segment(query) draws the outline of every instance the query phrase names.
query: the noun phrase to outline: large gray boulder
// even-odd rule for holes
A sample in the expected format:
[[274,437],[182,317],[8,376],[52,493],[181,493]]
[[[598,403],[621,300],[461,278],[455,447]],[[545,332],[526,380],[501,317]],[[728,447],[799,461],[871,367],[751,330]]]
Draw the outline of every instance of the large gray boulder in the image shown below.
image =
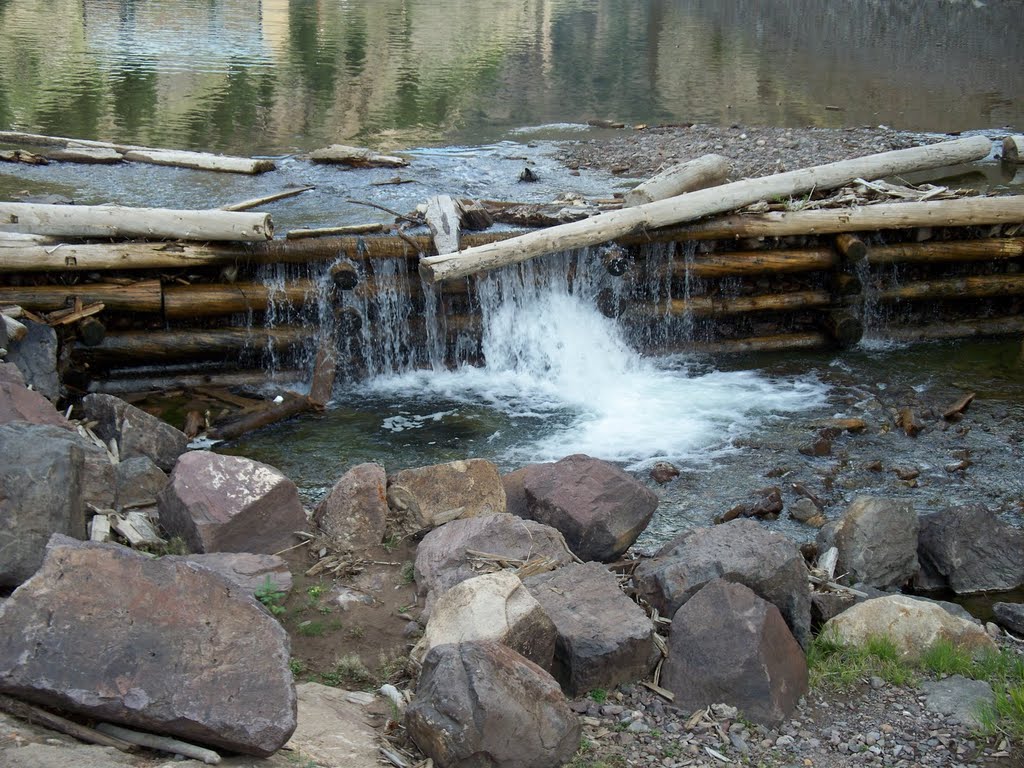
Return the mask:
[[294,544],[296,531],[305,530],[307,522],[295,484],[274,467],[245,458],[218,454],[206,451],[193,451],[182,456],[171,475],[170,483],[158,497],[161,525],[170,536],[181,536],[193,552],[245,552],[273,554]]
[[570,761],[580,744],[581,727],[557,683],[549,674],[511,649],[494,642],[468,642],[435,647],[425,658],[414,701],[406,711],[406,728],[416,745],[441,768],[555,768]]
[[497,468],[492,462],[480,458],[403,470],[388,478],[387,497],[390,508],[405,517],[410,528],[416,531],[430,530],[454,519],[491,515],[506,512],[505,492]]
[[339,479],[328,494],[315,509],[312,518],[315,525],[333,540],[338,549],[346,551],[361,551],[381,544],[386,529],[388,508],[387,497],[387,477],[383,467],[375,463],[364,463],[352,468]]
[[612,464],[580,453],[551,464],[538,464],[527,467],[521,478],[529,518],[553,527],[562,532],[571,550],[582,560],[613,561],[625,553],[647,526],[658,504],[658,495]]
[[674,706],[686,712],[704,708],[716,703],[724,703],[738,708],[744,717],[755,723],[775,727],[789,716],[808,689],[808,674],[804,654],[775,606],[760,598],[745,586],[720,579],[706,585],[674,614],[669,640],[669,655],[663,668],[662,685],[675,694]]
[[960,594],[988,591],[1002,591],[1011,590],[1024,585],[1024,531],[1008,524],[980,505],[970,505],[951,509],[922,517],[918,548],[922,571],[921,588],[948,588]]
[[910,503],[903,500],[866,496],[858,496],[849,506],[840,518],[824,526],[818,533],[818,551],[823,552],[835,545],[839,552],[836,573],[845,574],[850,583],[859,582],[878,588],[901,586],[910,580],[918,570],[917,552],[919,523],[917,514]]
[[21,318],[22,323],[28,330],[27,335],[18,342],[9,341],[7,361],[16,365],[23,374],[25,383],[51,401],[56,400],[62,392],[58,372],[58,343],[56,331],[48,325]]
[[599,563],[572,564],[551,572],[528,577],[524,583],[552,621],[557,634],[553,673],[568,696],[575,697],[597,688],[609,690],[620,684],[644,678],[651,671],[656,651],[653,638],[654,628],[646,613],[621,591],[617,576]]
[[784,536],[769,531],[755,520],[736,520],[710,528],[698,528],[685,533],[666,544],[653,560],[643,560],[634,573],[634,579],[639,593],[664,616],[671,616],[707,583],[719,578],[743,584],[777,607],[801,646],[806,648],[810,638],[810,592],[803,558],[796,544]]
[[992,607],[993,615],[996,622],[1008,630],[1019,636],[1024,636],[1024,604],[1018,603],[996,602]]
[[541,605],[515,574],[509,571],[497,571],[463,581],[440,595],[434,604],[423,636],[414,649],[412,655],[418,661],[422,661],[431,648],[440,645],[481,640],[492,640],[513,649],[546,670],[551,670],[555,650],[556,632],[554,625]]
[[425,600],[426,611],[430,610],[436,595],[467,579],[479,575],[470,552],[482,552],[512,561],[525,561],[542,558],[549,560],[554,568],[574,561],[562,536],[557,530],[542,524],[503,513],[489,516],[455,520],[428,533],[418,545],[414,570],[418,596]]
[[121,461],[115,468],[116,488],[116,502],[118,507],[135,507],[149,505],[156,505],[158,496],[168,484],[170,478],[148,456],[138,456]]
[[296,699],[289,666],[290,649],[287,634],[250,594],[206,569],[179,561],[149,558],[118,545],[81,542],[55,535],[40,570],[0,606],[0,692],[86,717],[167,735],[221,749],[261,756],[270,755],[286,742],[296,726]]
[[179,456],[187,450],[188,439],[182,432],[156,417],[112,395],[100,394],[90,394],[83,399],[82,404],[85,419],[98,421],[94,431],[105,441],[116,439],[121,459],[143,456],[149,457],[162,471],[171,472]]

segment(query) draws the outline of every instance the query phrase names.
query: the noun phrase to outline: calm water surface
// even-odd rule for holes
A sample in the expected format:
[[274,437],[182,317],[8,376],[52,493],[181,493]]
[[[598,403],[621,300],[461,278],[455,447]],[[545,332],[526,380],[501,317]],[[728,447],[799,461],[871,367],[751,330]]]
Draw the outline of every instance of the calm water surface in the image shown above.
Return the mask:
[[186,148],[273,154],[342,141],[394,146],[490,142],[519,126],[609,118],[634,123],[743,123],[794,126],[888,125],[911,130],[950,131],[1024,125],[1024,103],[1020,90],[1022,5],[1016,0],[884,0],[838,3],[828,0],[790,0],[784,3],[702,0],[75,0],[0,0],[0,127]]

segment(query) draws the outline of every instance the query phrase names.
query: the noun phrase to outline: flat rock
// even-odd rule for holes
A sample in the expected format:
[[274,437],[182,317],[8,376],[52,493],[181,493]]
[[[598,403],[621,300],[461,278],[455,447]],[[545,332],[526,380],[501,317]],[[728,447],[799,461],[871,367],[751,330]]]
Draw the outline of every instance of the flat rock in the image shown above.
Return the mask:
[[971,729],[976,729],[982,726],[978,716],[981,709],[994,703],[995,697],[991,685],[985,681],[969,679],[959,675],[953,675],[942,680],[924,681],[921,685],[926,710],[950,717],[954,717],[962,724]]
[[307,522],[295,484],[276,469],[268,465],[241,457],[222,455],[206,451],[193,451],[182,456],[171,475],[170,483],[158,497],[161,525],[170,536],[181,536],[194,552],[232,552],[275,553],[295,543],[294,532],[306,529]]
[[762,598],[776,605],[800,644],[805,648],[810,639],[810,592],[803,558],[796,544],[782,535],[769,531],[755,520],[736,520],[711,528],[698,528],[685,533],[665,545],[654,559],[642,561],[633,575],[639,593],[664,616],[671,616],[707,583],[719,578],[746,585]]
[[378,733],[369,723],[363,707],[348,700],[349,691],[310,682],[296,686],[298,702],[298,726],[286,746],[296,765],[305,765],[307,760],[329,768],[380,768]]
[[613,464],[581,454],[575,454],[552,464],[539,464],[528,467],[523,477],[523,487],[527,502],[527,517],[555,528],[562,532],[571,550],[582,560],[613,561],[622,555],[645,529],[658,505],[657,495]]
[[85,419],[98,421],[94,431],[105,441],[116,439],[121,459],[147,455],[162,471],[170,472],[181,454],[187,450],[188,438],[179,430],[119,398],[104,394],[89,394],[81,401]]
[[441,768],[555,768],[570,761],[580,745],[581,727],[555,680],[545,671],[506,646],[491,642],[469,642],[437,646],[425,658],[415,698],[406,711],[406,727],[415,744]]
[[571,564],[557,570],[527,578],[524,583],[552,621],[557,634],[553,673],[568,696],[575,697],[594,689],[611,690],[621,683],[642,679],[650,672],[655,654],[652,623],[643,610],[623,593],[619,586],[618,577],[601,564],[600,563]]
[[514,650],[546,670],[551,670],[555,650],[556,632],[554,625],[541,605],[515,574],[509,571],[499,571],[467,579],[441,594],[434,603],[424,634],[413,650],[413,657],[420,662],[434,646],[470,641],[487,640],[498,642]]
[[918,545],[918,517],[909,501],[859,495],[849,506],[840,518],[824,526],[818,533],[818,548],[821,553],[834,546],[839,550],[836,574],[846,574],[849,582],[860,582],[879,588],[903,585],[912,578],[918,569],[917,549]]
[[1016,603],[998,602],[992,605],[993,614],[997,622],[1002,626],[1008,630],[1019,636],[1024,636],[1024,604]]
[[385,533],[388,509],[387,496],[387,477],[383,467],[375,463],[364,463],[352,468],[339,479],[328,494],[315,509],[312,519],[315,525],[327,535],[331,537],[338,548],[345,551],[359,551],[380,545]]
[[524,562],[540,558],[550,560],[553,568],[571,563],[573,558],[561,534],[549,526],[504,513],[489,516],[455,520],[428,533],[418,545],[414,571],[418,594],[429,610],[438,594],[469,578],[479,575],[470,552],[480,552],[498,556],[507,560]]
[[43,567],[0,606],[0,691],[23,699],[90,718],[172,736],[211,747],[260,756],[270,755],[287,741],[296,725],[296,699],[289,666],[290,649],[287,634],[253,597],[207,569],[176,560],[150,558],[118,545],[80,542],[56,534],[48,545]]
[[827,622],[821,632],[835,632],[841,642],[862,645],[872,636],[885,636],[892,639],[903,655],[909,658],[915,658],[941,638],[970,650],[995,650],[995,646],[981,625],[954,616],[939,605],[897,594],[867,600],[850,608]]
[[182,556],[164,556],[164,560],[189,562],[217,573],[249,594],[255,594],[269,584],[276,591],[287,593],[292,589],[292,575],[285,560],[277,555],[245,553],[218,552],[206,554],[194,554]]
[[506,512],[505,492],[497,467],[491,462],[480,458],[403,470],[388,478],[387,499],[391,509],[405,516],[411,527],[418,531],[429,530],[455,519],[491,515]]
[[133,506],[156,505],[158,495],[167,486],[169,479],[166,473],[162,470],[147,456],[136,456],[122,461],[115,467],[116,503],[119,508]]
[[675,694],[674,706],[688,713],[718,703],[734,706],[750,721],[775,728],[791,714],[808,688],[808,674],[804,654],[776,607],[741,584],[718,579],[704,587],[676,612],[673,618],[669,641],[669,655],[663,668],[662,685]]
[[922,567],[922,587],[938,588],[945,586],[960,594],[988,591],[1007,591],[1024,585],[1024,531],[1010,525],[980,505],[971,505],[951,509],[922,517],[918,548],[918,554]]

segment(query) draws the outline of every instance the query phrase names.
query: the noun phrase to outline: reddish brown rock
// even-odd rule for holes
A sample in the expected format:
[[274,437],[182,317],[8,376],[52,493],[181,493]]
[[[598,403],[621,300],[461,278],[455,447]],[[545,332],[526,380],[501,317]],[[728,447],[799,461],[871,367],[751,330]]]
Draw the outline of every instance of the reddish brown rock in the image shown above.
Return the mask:
[[387,477],[383,467],[375,463],[364,463],[352,468],[341,477],[313,512],[313,523],[333,539],[339,550],[356,551],[380,545],[384,535],[388,510],[387,497]]
[[295,484],[275,468],[243,457],[221,455],[206,451],[193,451],[182,456],[172,473],[170,483],[158,497],[161,525],[170,536],[181,536],[194,552],[248,552],[273,554],[294,544],[296,531],[305,530],[307,522]]
[[37,424],[48,424],[58,426],[68,430],[72,429],[70,423],[54,408],[53,404],[37,391],[28,389],[20,370],[12,363],[0,363],[0,424],[21,421]]
[[117,545],[75,541],[62,536],[53,537],[40,570],[0,606],[0,624],[4,629],[0,646],[0,692],[91,719],[112,722],[221,749],[261,756],[270,755],[286,742],[296,726],[296,699],[289,666],[290,646],[284,629],[249,594],[209,570],[181,561],[150,558]]
[[410,527],[420,531],[429,530],[455,519],[491,515],[506,512],[506,498],[500,475],[492,462],[480,458],[404,470],[388,478],[387,499],[391,509],[405,516]]
[[680,473],[679,469],[669,462],[659,461],[650,469],[650,476],[658,485],[665,484],[679,477]]
[[577,453],[552,464],[542,464],[529,467],[523,478],[529,518],[553,527],[562,532],[571,550],[583,560],[613,561],[623,554],[647,526],[658,503],[658,496],[611,463]]

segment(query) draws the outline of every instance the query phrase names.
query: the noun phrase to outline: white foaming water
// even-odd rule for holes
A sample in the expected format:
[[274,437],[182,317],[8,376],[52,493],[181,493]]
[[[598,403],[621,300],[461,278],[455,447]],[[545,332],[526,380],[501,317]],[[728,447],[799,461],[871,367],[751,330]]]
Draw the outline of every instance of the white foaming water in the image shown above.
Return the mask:
[[[610,278],[590,254],[546,266],[542,273],[534,264],[481,277],[478,288],[483,325],[483,368],[464,364],[455,370],[419,370],[377,377],[365,386],[369,393],[405,400],[429,398],[496,409],[515,422],[532,423],[530,440],[509,449],[508,461],[526,462],[556,460],[574,452],[638,466],[660,459],[698,459],[711,450],[724,450],[730,437],[747,432],[766,419],[822,405],[826,387],[814,378],[776,379],[751,371],[699,370],[684,359],[645,359],[631,347],[618,323],[601,315],[593,304],[598,291],[610,285]],[[571,288],[566,274],[574,275]]]

